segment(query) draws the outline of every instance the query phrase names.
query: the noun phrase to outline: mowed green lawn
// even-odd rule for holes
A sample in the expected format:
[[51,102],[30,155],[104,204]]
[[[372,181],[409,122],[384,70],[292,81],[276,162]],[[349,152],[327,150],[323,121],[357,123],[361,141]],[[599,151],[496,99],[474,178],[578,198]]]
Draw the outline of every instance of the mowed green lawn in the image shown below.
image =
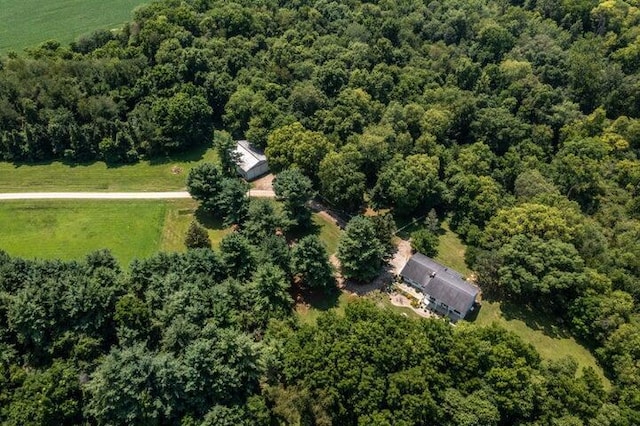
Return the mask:
[[[482,306],[472,323],[481,326],[490,325],[494,322],[519,336],[525,341],[533,345],[544,360],[556,360],[568,356],[573,356],[581,367],[592,367],[603,380],[606,386],[610,386],[610,382],[605,377],[602,370],[589,350],[576,341],[564,328],[545,316],[513,305],[494,302],[483,301]],[[442,224],[442,232],[439,237],[438,253],[436,260],[468,277],[472,274],[464,262],[466,247],[457,234],[451,231],[446,220]]]
[[180,156],[139,162],[131,165],[109,166],[102,162],[95,162],[84,165],[70,165],[58,161],[44,164],[30,165],[24,165],[5,162],[0,162],[0,192],[92,191],[166,191],[177,190],[185,188],[185,181],[189,170],[200,162],[218,162],[215,149],[209,149],[191,152]]
[[316,227],[318,237],[325,245],[329,254],[334,254],[337,250],[339,239],[342,232],[335,222],[320,214],[313,214],[312,219],[313,223]]
[[[109,248],[125,267],[135,258],[147,257],[159,251],[185,251],[184,237],[191,221],[196,217],[207,229],[214,248],[218,247],[221,239],[232,230],[228,227],[223,227],[221,222],[197,210],[197,202],[189,199],[173,200],[56,200],[0,201],[0,248],[12,255],[28,258],[44,258],[79,259],[91,251],[104,248]],[[316,215],[313,220],[320,225],[316,230],[321,240],[329,247],[334,247],[339,230],[336,225]]]
[[[41,200],[37,201],[0,201],[0,248],[11,255],[29,258],[44,258],[79,259],[94,250],[108,247],[125,268],[135,258],[147,257],[159,251],[185,251],[184,236],[198,205],[192,200],[131,200],[127,201],[113,200]],[[217,247],[221,239],[230,229],[206,222],[213,245]]]
[[450,230],[448,223],[446,221],[441,224],[441,226],[443,233],[439,237],[438,254],[435,258],[437,261],[446,266],[455,270],[467,278],[471,273],[464,260],[466,248],[457,234]]
[[118,259],[126,266],[133,258],[149,256],[159,248],[167,206],[165,202],[149,201],[77,200],[48,200],[46,201],[4,201],[0,203],[0,248],[12,255],[30,258],[46,258],[79,259],[91,251],[108,247]]
[[474,324],[483,326],[495,323],[515,333],[525,341],[533,345],[545,360],[557,360],[569,356],[575,358],[580,367],[592,367],[603,381],[606,387],[610,388],[610,382],[604,375],[602,370],[589,350],[580,344],[561,326],[554,320],[538,313],[505,303],[483,301]]
[[66,44],[72,41],[80,35],[88,33],[100,28],[113,29],[121,26],[132,18],[132,12],[134,8],[150,1],[140,0],[0,0],[0,53],[5,53],[9,50],[20,51],[27,47],[35,46],[45,41],[54,39]]

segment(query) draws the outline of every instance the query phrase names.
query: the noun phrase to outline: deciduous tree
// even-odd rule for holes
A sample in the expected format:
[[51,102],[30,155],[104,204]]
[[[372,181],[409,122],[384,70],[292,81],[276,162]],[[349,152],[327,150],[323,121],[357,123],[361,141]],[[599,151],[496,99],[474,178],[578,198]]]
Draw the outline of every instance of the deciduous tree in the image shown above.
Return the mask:
[[341,153],[331,152],[320,162],[319,176],[321,187],[321,193],[332,205],[350,212],[356,211],[362,206],[365,188],[366,176],[359,170],[359,166],[350,153]]

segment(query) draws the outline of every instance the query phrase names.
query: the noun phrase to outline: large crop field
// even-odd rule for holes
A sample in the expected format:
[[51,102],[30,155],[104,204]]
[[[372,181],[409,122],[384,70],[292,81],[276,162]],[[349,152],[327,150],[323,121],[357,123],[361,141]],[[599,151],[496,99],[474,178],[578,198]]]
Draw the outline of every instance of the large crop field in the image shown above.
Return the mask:
[[119,27],[132,18],[132,9],[149,1],[142,0],[40,0],[0,0],[0,53],[5,53],[9,50],[20,51],[27,47],[35,46],[45,41],[54,39],[64,43],[71,42],[80,35],[88,33],[100,28],[110,29]]

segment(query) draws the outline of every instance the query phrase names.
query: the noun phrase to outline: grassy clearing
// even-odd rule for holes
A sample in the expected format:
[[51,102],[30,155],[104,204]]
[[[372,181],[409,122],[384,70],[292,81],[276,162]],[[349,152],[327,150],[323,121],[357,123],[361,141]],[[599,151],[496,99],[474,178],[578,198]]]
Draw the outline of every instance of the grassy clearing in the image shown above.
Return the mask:
[[[447,221],[441,221],[441,228],[439,238],[438,255],[434,258],[442,264],[459,272],[464,276],[468,276],[472,273],[468,268],[464,260],[466,248],[458,236],[451,230]],[[400,238],[407,240],[410,239],[412,233],[424,228],[424,219],[401,219],[397,225],[400,230],[397,234]]]
[[287,238],[290,240],[298,240],[308,235],[316,235],[324,244],[330,256],[336,252],[338,243],[341,233],[341,229],[331,220],[320,213],[313,213],[311,226],[309,228],[302,230],[295,230],[287,234]]
[[377,291],[365,296],[369,298],[374,301],[379,308],[390,310],[413,319],[418,319],[423,318],[416,313],[412,308],[406,307],[396,306],[392,304],[388,294]]
[[592,367],[603,381],[606,387],[610,389],[610,383],[604,375],[602,370],[589,350],[577,342],[564,328],[559,326],[551,319],[544,316],[539,313],[525,310],[517,306],[505,303],[483,301],[474,323],[481,326],[489,325],[495,323],[518,335],[525,341],[532,344],[545,360],[555,360],[569,356],[574,357],[581,367]]
[[[308,305],[296,305],[296,313],[300,321],[304,324],[312,325],[316,323],[318,318],[322,313],[330,310],[334,312],[338,315],[343,315],[347,305],[360,297],[354,294],[343,292],[338,294],[321,298],[315,299]],[[402,307],[394,306],[390,301],[388,295],[379,292],[375,292],[362,297],[373,300],[379,308],[393,311],[411,318],[416,319],[422,318],[408,307]]]
[[[589,350],[576,341],[563,327],[556,325],[554,321],[535,312],[525,310],[519,307],[498,302],[483,301],[482,306],[473,324],[482,326],[496,323],[519,336],[525,341],[532,344],[545,360],[554,360],[573,355],[581,367],[592,367],[602,379],[606,386],[610,388],[610,383],[604,375],[602,370]],[[440,236],[437,260],[441,263],[467,276],[471,274],[464,261],[465,246],[458,236],[450,230],[448,224],[445,220],[442,225],[442,232]],[[405,232],[411,233],[419,227],[414,224],[408,227]]]
[[35,192],[58,191],[164,191],[179,190],[185,188],[185,181],[189,170],[202,161],[217,162],[217,154],[211,149],[195,151],[183,155],[146,161],[131,165],[109,166],[101,161],[82,165],[71,165],[58,161],[41,164],[31,165],[0,162],[0,192]]
[[230,228],[225,228],[197,210],[197,204],[193,200],[141,201],[71,200],[41,200],[37,201],[13,201],[0,203],[0,248],[12,255],[28,258],[45,258],[78,259],[95,249],[109,248],[123,265],[128,265],[132,259],[147,257],[158,251],[185,251],[184,238],[189,224],[195,215],[207,229],[213,246],[217,248],[223,236],[230,232]]
[[325,245],[329,254],[333,254],[336,252],[341,232],[340,228],[332,221],[322,215],[315,213],[312,218],[313,223],[317,228],[317,234],[320,239]]
[[318,318],[322,313],[330,310],[335,312],[339,315],[344,315],[345,308],[348,303],[358,297],[358,296],[343,292],[320,298],[319,298],[308,305],[296,305],[296,313],[301,323],[311,325],[316,323]]
[[172,200],[167,202],[167,206],[161,241],[159,249],[163,251],[173,251],[180,252],[186,250],[184,243],[184,239],[190,223],[196,217],[207,230],[214,248],[218,247],[222,238],[232,230],[228,228],[223,227],[220,221],[213,220],[209,217],[201,213],[197,208],[197,203],[193,200]]
[[442,264],[457,271],[463,275],[468,277],[471,273],[464,260],[466,248],[458,236],[458,235],[451,231],[447,222],[443,222],[441,225],[443,232],[439,237],[438,254],[435,259]]
[[29,0],[0,0],[0,53],[5,53],[9,50],[20,51],[26,47],[35,46],[47,40],[54,39],[64,43],[68,43],[80,35],[89,33],[99,28],[113,29],[120,26],[132,18],[132,9],[148,1],[138,0],[51,0],[47,1]]
[[[110,249],[123,265],[128,265],[132,259],[146,257],[160,250],[181,252],[185,250],[184,237],[191,221],[195,218],[207,229],[214,248],[218,247],[222,238],[232,230],[228,227],[223,227],[221,222],[198,210],[196,201],[188,199],[173,200],[126,200],[53,200],[7,201],[0,202],[0,248],[12,255],[28,258],[46,258],[79,259],[91,251],[104,248]],[[314,221],[318,224],[316,231],[328,247],[335,247],[339,230],[332,222],[314,217]]]
[[125,266],[134,258],[148,256],[156,251],[159,245],[167,206],[165,202],[143,201],[50,200],[46,201],[13,201],[0,203],[0,248],[12,255],[30,258],[46,258],[79,259],[91,251],[108,247]]

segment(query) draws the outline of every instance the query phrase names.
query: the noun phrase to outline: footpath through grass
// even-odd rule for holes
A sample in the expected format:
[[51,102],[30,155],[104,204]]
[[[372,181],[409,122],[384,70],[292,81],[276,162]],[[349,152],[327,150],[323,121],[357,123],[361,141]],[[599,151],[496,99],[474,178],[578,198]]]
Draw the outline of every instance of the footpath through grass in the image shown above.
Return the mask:
[[103,162],[96,162],[80,165],[72,165],[58,161],[33,165],[0,162],[0,192],[43,192],[76,191],[168,191],[184,189],[187,175],[190,169],[201,162],[217,162],[217,156],[214,149],[208,149],[191,152],[183,155],[140,162],[132,165],[109,166]]
[[45,41],[54,39],[64,44],[71,42],[80,35],[89,33],[101,28],[111,29],[120,27],[132,18],[132,12],[135,7],[148,2],[144,0],[31,0],[0,0],[0,53],[5,53],[9,50],[20,51],[27,47],[35,46]]

